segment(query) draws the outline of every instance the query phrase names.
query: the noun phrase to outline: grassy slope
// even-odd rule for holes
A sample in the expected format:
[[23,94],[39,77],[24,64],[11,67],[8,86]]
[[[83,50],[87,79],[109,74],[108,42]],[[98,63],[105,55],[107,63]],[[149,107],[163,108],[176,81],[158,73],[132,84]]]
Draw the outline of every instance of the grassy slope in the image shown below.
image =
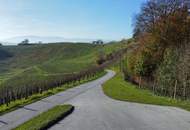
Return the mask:
[[[43,70],[40,72],[47,73],[58,73],[65,72],[78,71],[80,68],[81,70],[80,66],[84,66],[83,64],[87,65],[93,62],[93,59],[89,61],[90,60],[85,60],[79,64],[77,63],[79,67],[77,68],[68,65],[68,64],[77,62],[79,57],[81,58],[81,57],[89,55],[94,52],[95,49],[90,45],[88,44],[46,44],[48,45],[43,45],[23,46],[18,46],[4,47],[4,49],[13,54],[13,57],[8,59],[1,62],[1,71],[6,70],[10,72],[21,72],[30,69],[38,70],[36,71]],[[70,68],[65,69],[64,65],[65,66]],[[34,69],[33,65],[34,66],[36,67]]]
[[[105,45],[104,47],[100,45],[96,45],[79,43],[77,44],[65,43],[63,44],[49,44],[43,45],[23,46],[7,46],[2,48],[14,55],[13,56],[13,57],[6,60],[7,61],[1,61],[0,59],[1,66],[2,71],[5,70],[14,70],[15,68],[20,69],[27,68],[36,65],[38,65],[39,68],[43,69],[48,72],[54,72],[52,73],[59,72],[57,73],[68,71],[68,72],[72,71],[76,71],[79,69],[73,66],[69,66],[68,64],[73,63],[73,64],[77,63],[79,66],[83,64],[89,64],[93,62],[94,62],[96,54],[100,49],[104,50],[106,53],[113,52],[111,51],[118,48],[116,47],[120,45],[119,44],[115,44]],[[66,65],[72,68],[68,68],[67,70],[63,68],[63,64]]]
[[31,79],[35,80],[35,78],[40,79],[45,79],[50,75],[57,75],[65,73],[77,72],[93,64],[95,64],[95,61],[98,51],[102,50],[106,53],[109,53],[121,47],[121,45],[119,44],[112,44],[101,46],[103,45],[96,45],[81,43],[75,44],[69,43],[65,43],[61,44],[59,43],[56,43],[52,44],[41,45],[23,46],[8,46],[0,47],[9,54],[9,53],[13,55],[13,57],[2,60],[0,58],[0,82],[14,83],[14,85],[20,84],[22,77],[26,77],[24,82],[26,82],[28,78],[29,79],[29,83]]
[[114,99],[125,101],[141,103],[150,104],[160,105],[169,106],[173,106],[182,108],[187,110],[190,111],[190,103],[189,101],[185,101],[175,100],[167,97],[163,97],[154,95],[151,91],[147,90],[138,89],[137,86],[123,80],[122,75],[121,73],[117,73],[117,75],[113,78],[105,83],[103,86],[104,93],[110,97]]
[[46,128],[60,120],[60,118],[64,118],[65,114],[66,113],[70,111],[71,111],[72,107],[71,105],[59,105],[55,107],[35,117],[14,129],[12,130],[39,130],[43,128],[43,129]]

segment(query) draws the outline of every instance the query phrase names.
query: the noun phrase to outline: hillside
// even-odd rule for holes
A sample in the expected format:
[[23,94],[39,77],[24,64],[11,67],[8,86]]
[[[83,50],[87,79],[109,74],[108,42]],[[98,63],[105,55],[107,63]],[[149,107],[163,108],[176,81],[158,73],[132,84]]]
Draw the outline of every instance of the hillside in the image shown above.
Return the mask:
[[38,43],[40,41],[44,43],[48,43],[63,42],[86,42],[84,43],[89,42],[96,40],[98,39],[79,38],[69,38],[57,36],[39,36],[31,35],[27,35],[25,36],[18,36],[5,39],[2,39],[1,42],[6,44],[7,43],[11,44],[16,43],[20,43],[20,42],[24,40],[22,39],[27,39],[31,42],[29,43]]
[[0,76],[1,82],[7,82],[11,81],[11,83],[16,82],[21,82],[22,77],[25,77],[25,81],[28,79],[42,78],[46,77],[50,75],[56,76],[61,74],[77,72],[87,67],[95,64],[97,54],[101,51],[105,53],[110,53],[114,50],[116,50],[121,47],[120,44],[114,43],[109,44],[105,45],[95,45],[84,43],[70,44],[72,43],[56,43],[52,44],[31,45],[25,46],[5,46],[1,47],[0,52]]

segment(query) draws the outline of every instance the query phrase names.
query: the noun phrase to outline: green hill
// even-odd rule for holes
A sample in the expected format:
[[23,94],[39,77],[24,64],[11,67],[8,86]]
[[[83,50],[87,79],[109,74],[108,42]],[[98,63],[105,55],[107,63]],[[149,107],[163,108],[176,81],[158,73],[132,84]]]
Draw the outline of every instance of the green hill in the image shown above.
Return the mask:
[[95,64],[97,54],[101,51],[105,53],[110,53],[114,50],[120,49],[121,44],[114,43],[105,45],[96,45],[84,43],[53,43],[51,44],[30,45],[16,46],[4,46],[0,48],[0,81],[6,83],[10,83],[15,85],[19,85],[22,81],[24,82],[33,80],[38,79],[45,79],[49,76],[55,76],[67,73],[72,73],[77,72],[87,67]]

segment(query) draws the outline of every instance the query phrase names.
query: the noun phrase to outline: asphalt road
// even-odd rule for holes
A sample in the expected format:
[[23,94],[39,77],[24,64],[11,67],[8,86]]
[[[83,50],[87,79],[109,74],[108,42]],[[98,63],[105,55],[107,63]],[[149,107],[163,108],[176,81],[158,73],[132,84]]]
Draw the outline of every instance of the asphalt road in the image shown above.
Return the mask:
[[[97,85],[88,91],[72,99],[67,102],[75,106],[75,111],[69,116],[51,128],[49,130],[190,130],[190,112],[178,108],[172,107],[167,107],[151,105],[140,104],[136,103],[132,103],[114,100],[108,97],[104,94],[102,90],[101,85],[97,84]],[[114,72],[110,72],[109,71],[110,75],[114,75]]]
[[17,126],[45,111],[57,105],[61,104],[65,104],[65,102],[72,99],[77,97],[77,96],[82,94],[95,87],[103,83],[107,80],[114,76],[114,72],[109,71],[106,75],[96,80],[80,85],[74,88],[72,88],[68,90],[43,99],[41,100],[26,106],[22,108],[20,108],[12,112],[6,114],[2,116],[0,116],[0,130],[9,130],[16,127]]
[[0,130],[8,130],[18,125],[44,111],[58,104],[68,103],[75,106],[75,111],[70,115],[66,118],[58,123],[54,126],[49,129],[52,130],[190,130],[190,112],[178,108],[172,107],[165,107],[161,106],[149,105],[134,103],[125,102],[114,100],[104,95],[101,86],[102,83],[114,76],[115,73],[113,71],[109,71],[107,75],[99,79],[79,86],[44,99],[35,103],[28,105],[25,107],[12,112],[0,117]]

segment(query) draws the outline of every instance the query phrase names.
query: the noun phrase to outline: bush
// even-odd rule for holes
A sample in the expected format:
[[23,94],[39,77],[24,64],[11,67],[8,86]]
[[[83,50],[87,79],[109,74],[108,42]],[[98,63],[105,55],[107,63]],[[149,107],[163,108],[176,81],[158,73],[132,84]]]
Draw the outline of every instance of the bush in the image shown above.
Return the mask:
[[177,68],[178,58],[177,51],[173,49],[168,49],[165,51],[163,63],[160,65],[157,71],[157,77],[158,85],[162,91],[162,94],[169,95],[169,96],[173,96],[175,83],[177,79]]

